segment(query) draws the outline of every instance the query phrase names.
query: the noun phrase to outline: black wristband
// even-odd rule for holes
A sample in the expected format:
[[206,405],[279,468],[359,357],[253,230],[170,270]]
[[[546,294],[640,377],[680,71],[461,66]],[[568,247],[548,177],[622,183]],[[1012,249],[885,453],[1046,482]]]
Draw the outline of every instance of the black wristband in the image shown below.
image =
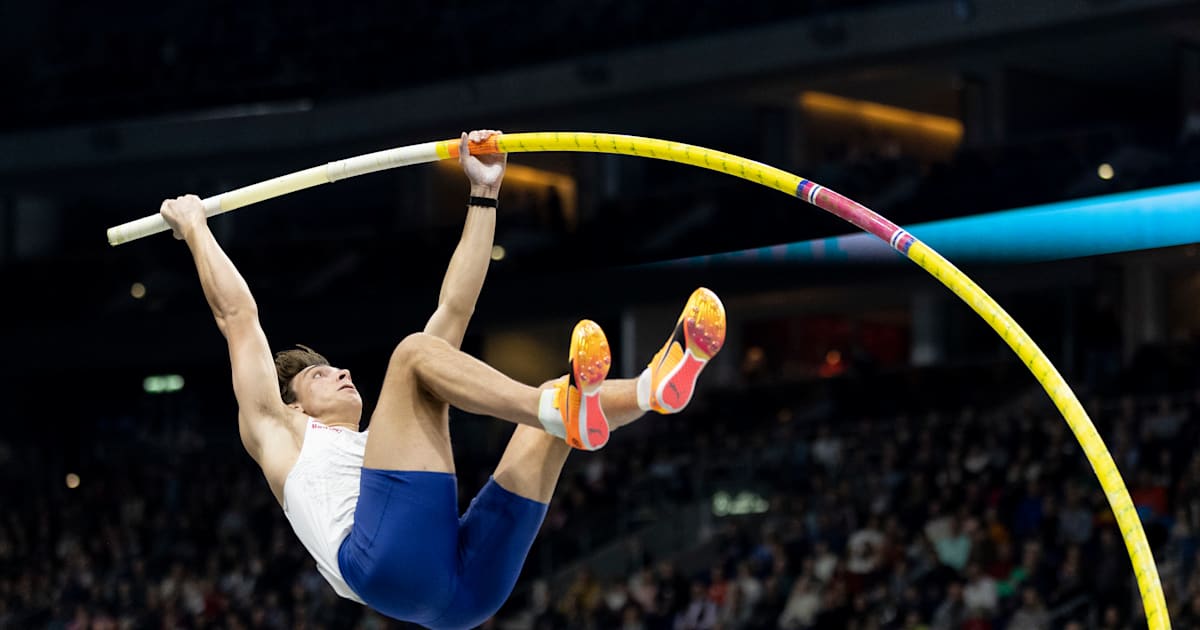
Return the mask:
[[468,205],[473,206],[494,208],[498,208],[498,200],[494,198],[474,196],[469,197]]

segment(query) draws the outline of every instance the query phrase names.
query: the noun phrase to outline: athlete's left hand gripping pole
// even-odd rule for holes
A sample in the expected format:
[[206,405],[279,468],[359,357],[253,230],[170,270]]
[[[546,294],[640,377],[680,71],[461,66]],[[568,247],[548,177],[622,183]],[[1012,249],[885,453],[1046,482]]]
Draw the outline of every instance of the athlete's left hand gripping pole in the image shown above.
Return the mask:
[[[123,243],[170,230],[170,227],[160,214],[154,214],[107,229],[107,237],[110,245],[115,246]],[[220,196],[202,199],[206,217],[211,217],[223,212],[220,202]]]

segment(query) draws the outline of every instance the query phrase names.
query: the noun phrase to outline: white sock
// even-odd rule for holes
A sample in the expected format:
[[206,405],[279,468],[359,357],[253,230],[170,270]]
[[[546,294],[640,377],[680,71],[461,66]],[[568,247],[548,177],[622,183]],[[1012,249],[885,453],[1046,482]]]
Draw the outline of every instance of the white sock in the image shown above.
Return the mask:
[[637,380],[636,389],[637,404],[642,411],[651,411],[650,399],[652,383],[652,378],[650,370],[648,366],[639,376]]
[[555,405],[555,400],[558,390],[555,386],[542,391],[539,399],[538,418],[546,432],[561,439],[566,439],[566,431],[563,423],[561,411]]

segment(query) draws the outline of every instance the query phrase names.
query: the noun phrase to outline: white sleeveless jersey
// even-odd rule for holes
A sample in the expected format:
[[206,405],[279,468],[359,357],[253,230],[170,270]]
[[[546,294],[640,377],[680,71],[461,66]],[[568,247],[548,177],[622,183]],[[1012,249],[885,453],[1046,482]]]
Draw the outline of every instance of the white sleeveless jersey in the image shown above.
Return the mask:
[[340,596],[363,603],[342,578],[338,561],[338,549],[351,530],[360,489],[361,468],[363,464],[367,433],[328,426],[309,417],[307,421],[301,452],[284,485],[284,512],[300,541],[315,560],[320,573]]

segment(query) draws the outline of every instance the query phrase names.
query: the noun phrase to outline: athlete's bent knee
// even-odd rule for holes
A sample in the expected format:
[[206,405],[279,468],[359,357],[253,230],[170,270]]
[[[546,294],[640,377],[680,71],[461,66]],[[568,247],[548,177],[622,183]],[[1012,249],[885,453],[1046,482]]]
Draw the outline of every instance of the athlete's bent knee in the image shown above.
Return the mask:
[[432,335],[422,332],[408,335],[396,346],[390,358],[389,369],[416,371],[421,362],[428,359],[432,348],[445,342]]

